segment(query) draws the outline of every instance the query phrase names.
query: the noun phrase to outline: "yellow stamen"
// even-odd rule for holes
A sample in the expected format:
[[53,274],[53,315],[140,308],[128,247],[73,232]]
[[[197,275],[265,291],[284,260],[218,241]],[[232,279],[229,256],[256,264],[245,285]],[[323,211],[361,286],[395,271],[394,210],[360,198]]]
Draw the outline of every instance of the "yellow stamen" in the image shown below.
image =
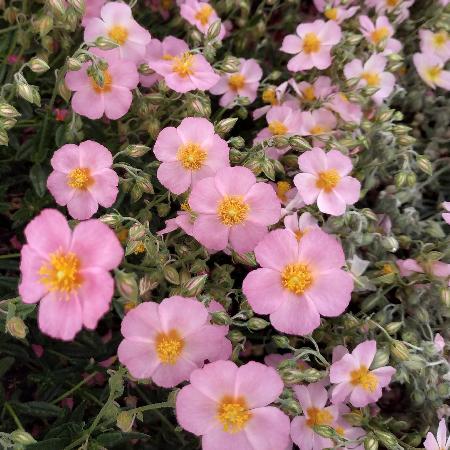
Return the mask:
[[324,127],[318,124],[314,126],[310,129],[311,136],[312,135],[318,135],[322,134],[328,130]]
[[306,33],[305,37],[303,39],[303,51],[308,54],[314,53],[319,51],[320,49],[320,40],[315,33],[311,32],[310,33]]
[[187,52],[182,55],[173,58],[173,64],[172,68],[173,72],[177,73],[180,77],[185,78],[188,76],[193,74],[192,66],[194,62],[194,56],[188,52]]
[[72,170],[67,176],[67,185],[72,188],[80,190],[86,190],[95,183],[94,179],[91,175],[89,168],[81,168],[81,167]]
[[245,221],[251,208],[244,200],[242,196],[234,195],[236,196],[225,196],[218,205],[217,212],[219,219],[224,225],[228,226],[232,226],[237,225]]
[[108,36],[115,42],[119,45],[123,45],[127,40],[128,36],[128,30],[124,27],[120,25],[114,25],[108,32]]
[[399,0],[386,0],[386,2],[387,6],[392,7],[398,6],[396,5],[401,1]]
[[387,27],[383,26],[383,27],[376,28],[371,34],[371,39],[374,44],[377,45],[381,42],[388,38],[389,34],[389,30]]
[[330,20],[337,20],[338,14],[338,9],[336,8],[328,8],[324,13],[325,17],[326,17]]
[[185,344],[182,338],[179,334],[177,330],[172,330],[167,333],[162,332],[158,334],[155,340],[155,345],[157,354],[162,364],[172,365],[176,364],[181,354]]
[[181,210],[192,213],[192,209],[189,204],[188,200],[184,201],[181,205]]
[[321,172],[318,174],[318,178],[316,182],[316,188],[322,189],[326,192],[330,192],[336,187],[339,182],[341,177],[336,169],[331,169],[326,171]]
[[188,143],[180,146],[177,153],[177,158],[180,162],[184,169],[189,170],[196,171],[200,169],[203,165],[207,157],[207,153],[199,144],[195,143]]
[[307,419],[306,423],[311,429],[315,426],[322,425],[331,425],[333,418],[332,414],[328,411],[324,409],[320,409],[315,407],[311,407],[306,410]]
[[278,101],[276,95],[276,90],[273,88],[268,88],[264,90],[262,96],[262,100],[266,103],[268,103],[272,105],[277,105],[278,103]]
[[91,78],[91,83],[92,87],[97,94],[98,94],[111,91],[112,83],[112,77],[109,71],[108,70],[104,70],[103,72],[102,70],[103,76],[103,86],[99,85],[94,79],[95,78]]
[[311,85],[307,87],[306,87],[303,92],[303,96],[305,99],[306,100],[310,102],[314,101],[316,98],[314,87]]
[[245,79],[244,75],[237,73],[236,74],[232,74],[228,79],[228,84],[230,88],[234,91],[238,91],[238,90],[243,88],[245,84]]
[[295,294],[299,295],[303,294],[306,290],[310,288],[313,282],[313,277],[310,269],[307,264],[297,263],[291,263],[286,266],[281,274],[281,280],[283,287],[289,290]]
[[354,370],[350,372],[351,384],[355,386],[360,386],[365,390],[370,392],[374,392],[378,385],[378,381],[377,377],[370,372],[366,366],[361,365],[359,369]]
[[287,126],[283,123],[279,121],[275,120],[275,121],[270,122],[268,126],[270,132],[274,135],[282,135],[286,134],[288,130]]
[[201,23],[202,26],[206,26],[208,24],[209,20],[210,17],[213,12],[213,8],[208,4],[205,4],[205,5],[201,7],[199,11],[196,13],[195,18],[197,20]]
[[426,69],[425,73],[425,77],[430,81],[434,83],[438,82],[439,81],[441,76],[442,68],[437,65],[436,65]]
[[80,261],[77,255],[71,252],[65,253],[58,251],[49,255],[49,261],[42,265],[38,272],[40,279],[39,281],[47,287],[49,291],[54,292],[54,291],[68,294],[78,289],[82,283],[82,277],[80,273]]
[[133,253],[137,255],[138,254],[144,253],[146,250],[145,246],[143,242],[139,242],[136,246],[133,251]]
[[297,241],[300,241],[303,236],[307,233],[307,230],[302,230],[298,229],[300,230],[296,230],[294,234],[295,234]]
[[434,34],[433,39],[433,43],[435,47],[440,48],[446,45],[446,44],[448,40],[448,36],[446,31],[441,31],[439,32]]
[[395,271],[392,265],[392,264],[387,263],[382,266],[382,272],[387,275],[393,273],[395,273]]
[[276,192],[278,197],[282,202],[286,202],[287,200],[287,193],[292,187],[290,183],[286,181],[278,181],[277,184]]
[[369,87],[378,87],[380,83],[380,77],[378,73],[372,72],[366,72],[362,73],[361,78],[364,79]]
[[240,397],[236,398],[229,396],[225,396],[222,400],[219,405],[217,412],[217,418],[223,426],[223,431],[230,433],[236,433],[242,430],[251,417],[251,413],[244,398]]

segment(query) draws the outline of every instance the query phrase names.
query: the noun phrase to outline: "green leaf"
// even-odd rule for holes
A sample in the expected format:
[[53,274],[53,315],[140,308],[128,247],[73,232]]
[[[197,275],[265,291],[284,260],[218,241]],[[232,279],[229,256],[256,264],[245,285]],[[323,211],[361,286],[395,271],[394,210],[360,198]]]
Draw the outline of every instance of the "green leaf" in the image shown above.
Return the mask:
[[39,197],[44,197],[46,190],[46,185],[47,175],[42,168],[41,164],[37,163],[32,166],[30,173],[30,179],[34,189],[36,193]]
[[11,357],[7,357],[0,359],[0,378],[9,370],[14,363],[15,362],[15,358]]
[[32,401],[25,403],[12,403],[14,408],[17,413],[42,418],[47,418],[58,417],[64,414],[64,410],[59,407],[46,402],[36,401]]

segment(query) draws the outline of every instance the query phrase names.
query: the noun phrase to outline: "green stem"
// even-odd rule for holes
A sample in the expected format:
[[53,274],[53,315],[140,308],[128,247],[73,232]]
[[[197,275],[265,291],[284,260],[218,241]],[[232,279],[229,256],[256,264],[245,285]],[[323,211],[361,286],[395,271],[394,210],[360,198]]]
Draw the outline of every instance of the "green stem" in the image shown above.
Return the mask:
[[160,402],[162,403],[157,403],[146,405],[129,410],[127,410],[128,413],[135,414],[142,412],[153,410],[155,410],[165,408],[173,408],[173,405],[174,406],[172,402]]
[[51,402],[51,404],[56,404],[71,394],[76,391],[82,386],[95,376],[98,372],[97,371],[92,373],[76,385]]
[[15,412],[11,406],[8,402],[5,402],[4,407],[5,405],[5,408],[11,416],[19,429],[23,431],[25,431],[25,430]]
[[8,32],[16,29],[20,27],[19,26],[18,24],[11,26],[0,30],[0,34],[6,33]]
[[10,254],[0,255],[0,259],[11,259],[20,257],[20,253],[12,253],[14,254]]

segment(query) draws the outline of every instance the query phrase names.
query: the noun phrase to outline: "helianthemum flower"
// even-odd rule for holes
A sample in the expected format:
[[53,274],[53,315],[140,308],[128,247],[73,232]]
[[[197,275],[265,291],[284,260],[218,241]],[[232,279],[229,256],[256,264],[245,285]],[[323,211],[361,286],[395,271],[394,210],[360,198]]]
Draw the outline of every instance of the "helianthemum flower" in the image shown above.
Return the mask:
[[223,75],[218,83],[210,89],[210,92],[215,95],[223,95],[220,99],[219,104],[224,107],[228,106],[236,97],[246,97],[252,103],[256,98],[259,81],[262,77],[263,73],[261,68],[257,62],[253,59],[244,60],[241,57],[238,71],[234,73],[227,73]]
[[446,90],[450,90],[450,71],[444,69],[445,65],[444,61],[438,56],[434,54],[415,53],[413,57],[413,61],[417,71],[424,82],[433,89],[440,87]]
[[304,212],[299,216],[295,213],[285,217],[283,222],[287,230],[291,231],[295,236],[299,241],[305,234],[314,229],[319,229],[318,223],[316,219],[308,212]]
[[210,324],[208,311],[204,305],[194,298],[185,298],[177,296],[164,299],[160,304],[152,302],[142,303],[128,313],[123,320],[121,329],[124,339],[118,347],[118,357],[122,364],[126,365],[133,377],[140,379],[151,378],[155,384],[164,387],[173,387],[183,381],[188,379],[192,371],[203,366],[205,360],[213,361],[218,349],[226,347],[226,351],[221,355],[227,359],[231,353],[231,342],[226,339],[227,327],[219,326]]
[[450,435],[447,440],[447,428],[445,419],[441,419],[437,431],[436,436],[429,432],[428,432],[425,440],[423,444],[426,450],[448,450],[450,447]]
[[450,57],[450,38],[447,31],[443,30],[433,33],[432,31],[425,29],[419,30],[420,44],[420,48],[422,53],[427,54],[434,54],[441,58],[445,63]]
[[288,81],[290,85],[303,102],[314,102],[318,100],[323,100],[329,95],[333,92],[333,88],[331,84],[331,78],[324,76],[320,76],[312,83],[302,81],[298,83],[292,79]]
[[381,367],[374,370],[370,370],[376,351],[376,341],[370,340],[362,343],[355,347],[352,353],[347,353],[340,359],[332,364],[330,371],[330,382],[337,385],[333,387],[332,396],[333,403],[339,403],[344,402],[348,397],[351,404],[356,407],[363,407],[380,399],[382,395],[382,388],[388,386],[392,377],[395,373],[395,369],[389,366]]
[[47,181],[47,187],[59,205],[67,205],[69,213],[74,219],[83,220],[90,218],[98,209],[99,204],[104,207],[110,207],[115,202],[118,192],[118,183],[119,179],[115,171],[111,169],[113,160],[110,151],[103,146],[93,141],[83,141],[79,146],[72,144],[66,144],[55,152],[51,160],[51,164],[54,170],[50,175]]
[[[219,20],[219,17],[213,7],[207,1],[189,0],[184,0],[180,7],[180,15],[191,24],[197,27],[202,33],[206,34],[209,28],[215,21]],[[219,31],[218,39],[222,39],[225,34],[225,28],[221,23],[220,33]]]
[[229,148],[226,142],[214,132],[214,127],[207,119],[190,117],[184,119],[177,128],[171,127],[164,128],[159,134],[154,147],[154,154],[162,163],[159,167],[157,173],[158,180],[168,189],[175,194],[181,194],[194,185],[198,180],[215,175],[218,170],[229,165]]
[[320,325],[320,316],[334,317],[343,313],[349,303],[353,284],[351,276],[340,268],[345,264],[344,254],[341,246],[335,238],[319,230],[312,229],[299,240],[290,230],[276,230],[268,234],[255,248],[255,256],[261,267],[249,273],[243,283],[243,291],[254,311],[259,314],[270,314],[270,321],[277,330],[296,335],[305,335],[310,333]]
[[289,418],[277,408],[269,405],[276,400],[283,390],[283,383],[275,369],[256,362],[250,362],[240,367],[230,361],[217,361],[191,373],[190,385],[183,387],[176,397],[176,413],[178,422],[183,429],[202,437],[202,450],[223,450],[227,449],[246,450],[285,450],[289,443]]
[[394,30],[387,17],[383,16],[378,17],[374,24],[368,16],[362,15],[359,18],[361,32],[370,43],[379,49],[383,51],[383,54],[397,53],[401,50],[402,46],[401,42],[391,37],[394,35]]
[[109,272],[120,264],[123,257],[123,250],[115,233],[99,220],[91,220],[80,223],[72,231],[63,215],[56,210],[46,209],[30,222],[25,229],[27,243],[22,247],[20,268],[22,277],[19,287],[19,293],[24,303],[40,303],[38,315],[38,324],[42,332],[52,337],[71,341],[84,325],[87,329],[95,329],[98,321],[109,309],[114,290],[114,282]]
[[340,23],[347,19],[351,17],[356,13],[360,6],[351,6],[354,0],[347,1],[337,0],[314,0],[314,4],[318,10],[324,14],[327,19]]
[[104,114],[107,118],[115,120],[118,119],[127,113],[132,103],[132,94],[131,90],[137,87],[139,80],[139,76],[134,62],[121,60],[116,49],[109,51],[102,51],[98,49],[92,49],[91,52],[103,59],[107,61],[108,67],[102,71],[102,83],[93,77],[87,70],[92,68],[90,63],[83,63],[81,70],[68,72],[65,78],[66,85],[71,90],[75,92],[72,98],[72,109],[77,113],[92,119],[100,119]]
[[101,18],[92,18],[87,22],[84,34],[84,38],[86,42],[93,42],[99,37],[105,37],[115,42],[118,46],[120,57],[137,63],[141,61],[145,54],[146,45],[150,42],[151,38],[150,33],[142,27],[133,19],[131,9],[127,4],[119,2],[109,2],[102,7],[100,14]]
[[82,20],[82,26],[86,26],[89,20],[100,17],[101,10],[103,6],[106,2],[106,0],[89,0],[85,2],[85,9]]
[[303,173],[297,174],[294,178],[294,182],[299,192],[306,204],[311,204],[317,201],[318,209],[325,213],[338,216],[344,214],[347,205],[351,205],[358,201],[361,187],[360,182],[355,178],[348,176],[352,169],[352,164],[351,159],[337,150],[332,150],[326,154],[321,148],[313,148],[312,150],[304,152],[299,158],[299,168]]
[[333,113],[324,108],[320,108],[315,110],[309,111],[305,111],[301,113],[301,128],[300,135],[310,135],[314,136],[325,135],[329,134],[336,126],[337,122],[336,118]]
[[321,70],[328,68],[332,63],[331,48],[341,40],[341,31],[339,26],[336,22],[332,21],[325,22],[321,20],[317,20],[314,22],[297,25],[296,35],[289,35],[284,38],[281,49],[284,53],[297,55],[290,59],[287,66],[289,70],[296,72],[311,69],[315,67]]
[[189,198],[190,207],[197,215],[194,225],[193,232],[195,238],[206,247],[213,250],[224,250],[228,245],[238,253],[245,253],[253,250],[256,245],[267,233],[267,227],[275,223],[279,220],[281,212],[280,202],[271,186],[266,183],[257,183],[254,175],[249,169],[242,167],[231,167],[220,169],[215,176],[198,181],[195,185]]

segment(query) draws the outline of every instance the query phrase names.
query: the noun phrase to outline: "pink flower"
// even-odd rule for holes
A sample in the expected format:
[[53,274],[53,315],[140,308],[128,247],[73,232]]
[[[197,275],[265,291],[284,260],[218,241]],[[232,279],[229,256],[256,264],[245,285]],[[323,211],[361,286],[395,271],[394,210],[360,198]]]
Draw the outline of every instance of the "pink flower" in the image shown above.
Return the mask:
[[93,18],[97,18],[100,16],[101,10],[106,1],[107,0],[87,0],[85,3],[85,9],[84,14],[82,20],[82,26],[86,26],[89,20]]
[[189,200],[190,206],[197,214],[193,230],[194,237],[205,247],[215,250],[224,250],[228,245],[238,253],[251,252],[266,233],[268,226],[274,224],[279,220],[281,212],[281,205],[272,187],[266,183],[257,183],[254,175],[249,169],[242,167],[228,167],[218,170],[215,176],[198,181],[193,188]]
[[121,58],[137,63],[141,61],[145,55],[146,46],[150,41],[151,37],[149,32],[142,27],[133,19],[131,9],[127,4],[119,2],[109,2],[102,7],[100,14],[101,18],[95,17],[90,19],[86,24],[84,35],[85,42],[93,42],[99,37],[107,38],[118,44],[118,50]]
[[286,93],[286,90],[288,86],[288,82],[286,81],[275,87],[271,86],[265,89],[262,94],[262,100],[266,103],[268,103],[268,105],[258,108],[253,111],[252,115],[255,120],[261,117],[267,113],[273,106],[278,106],[283,103],[283,99]]
[[447,224],[450,224],[450,202],[443,202],[442,205],[446,212],[442,214],[442,217]]
[[154,147],[154,153],[157,159],[162,162],[157,171],[157,176],[160,183],[172,192],[178,195],[188,190],[198,181],[206,177],[214,176],[220,168],[229,167],[229,148],[226,142],[214,132],[214,127],[207,119],[201,118],[188,117],[183,120],[177,128],[171,127],[164,128],[159,134]]
[[334,0],[330,1],[322,0],[314,0],[314,4],[318,10],[324,14],[327,19],[335,21],[338,23],[340,23],[349,18],[353,16],[359,8],[359,6],[349,6],[354,0],[343,2],[340,0]]
[[316,219],[308,212],[304,212],[299,217],[297,214],[293,214],[289,215],[284,218],[284,224],[287,230],[291,231],[299,241],[305,234],[314,229],[319,229],[318,223]]
[[450,90],[450,71],[444,70],[445,65],[441,58],[434,54],[429,54],[417,53],[413,55],[413,61],[417,71],[424,82],[433,89],[440,87],[446,90]]
[[188,236],[193,236],[193,225],[195,220],[191,212],[182,210],[177,212],[177,216],[174,218],[166,220],[165,224],[165,228],[157,232],[158,235],[163,235],[171,232],[176,230],[180,227]]
[[291,437],[294,443],[298,445],[301,450],[320,450],[334,447],[333,441],[316,434],[313,428],[319,425],[324,425],[333,426],[339,415],[338,405],[326,406],[328,402],[328,393],[321,383],[315,383],[307,386],[297,385],[293,387],[294,391],[303,411],[303,415],[294,417],[291,424]]
[[298,241],[290,230],[275,230],[267,235],[255,248],[255,256],[261,267],[249,273],[243,281],[243,291],[250,305],[257,314],[269,314],[272,325],[281,332],[298,335],[305,335],[310,333],[320,325],[320,316],[335,317],[343,313],[349,304],[353,285],[352,276],[340,269],[345,263],[344,253],[341,246],[336,239],[320,230],[311,230]]
[[[432,261],[419,263],[419,262],[413,259],[408,259],[404,260],[398,259],[396,262],[401,276],[408,277],[416,273],[426,273],[431,276],[434,277],[447,279],[450,275],[450,264],[444,263],[440,261]],[[450,286],[450,279],[449,284]]]
[[[352,426],[344,419],[343,415],[348,413],[352,410],[342,403],[337,405],[339,410],[339,416],[333,425],[333,427],[339,435],[350,441],[355,441],[366,435],[364,429]],[[364,448],[363,444],[356,444],[347,442],[345,448],[349,450],[363,450]]]
[[150,43],[147,49],[147,55],[145,59],[149,66],[159,74],[164,77],[165,81],[170,88],[177,92],[184,93],[195,89],[204,90],[210,89],[213,86],[220,80],[220,76],[216,74],[211,66],[202,55],[191,53],[187,45],[184,41],[168,35],[162,42],[158,41]]
[[210,89],[210,92],[215,95],[222,95],[219,104],[223,107],[230,106],[231,102],[238,97],[247,97],[250,103],[256,99],[259,82],[263,74],[262,70],[258,63],[253,59],[246,60],[241,58],[238,71],[234,73],[225,73],[217,84]]
[[302,123],[300,135],[321,135],[328,134],[335,129],[337,122],[336,118],[331,112],[324,108],[320,108],[312,111],[305,111],[301,113],[301,119]]
[[323,100],[329,95],[333,92],[333,88],[331,84],[331,78],[324,76],[319,76],[312,84],[308,82],[304,81],[298,83],[292,79],[288,82],[292,87],[298,96],[304,101],[309,102],[313,102],[319,100]]
[[274,369],[253,361],[239,367],[231,361],[217,361],[193,372],[190,378],[190,385],[183,387],[176,397],[176,413],[178,422],[181,427],[194,434],[202,437],[202,450],[223,450],[232,448],[238,450],[285,450],[289,443],[289,418],[277,408],[269,405],[277,399],[283,390],[282,380]]
[[403,21],[409,17],[409,7],[413,4],[415,0],[366,0],[365,4],[369,7],[375,7],[376,11],[378,15],[382,15],[388,13],[393,13],[396,17],[395,22],[399,23]]
[[108,68],[103,70],[103,85],[98,84],[92,76],[88,75],[88,70],[92,65],[88,63],[83,63],[82,68],[78,71],[68,72],[65,78],[66,86],[75,93],[72,98],[72,109],[77,113],[92,119],[100,119],[104,114],[110,119],[115,120],[120,118],[128,112],[132,102],[132,89],[136,88],[139,81],[139,76],[135,64],[130,61],[124,61],[120,59],[116,50],[104,51],[92,48],[91,52],[105,60],[108,64]]
[[359,18],[360,27],[360,31],[371,44],[382,50],[385,55],[393,53],[397,53],[401,50],[402,46],[401,42],[391,37],[394,35],[394,30],[387,17],[383,16],[377,17],[375,23],[372,22],[369,17],[365,15],[361,15]]
[[382,395],[382,388],[388,386],[392,377],[396,371],[393,367],[387,366],[370,371],[369,369],[375,356],[376,350],[376,341],[372,340],[368,340],[356,346],[352,353],[345,354],[342,358],[331,365],[330,372],[330,382],[337,385],[332,390],[332,399],[333,403],[340,403],[345,401],[348,397],[351,404],[356,407],[363,407],[380,399]]
[[332,47],[340,41],[341,37],[341,31],[339,25],[333,21],[324,22],[323,20],[317,20],[311,23],[299,24],[296,30],[297,35],[289,35],[284,38],[281,49],[284,53],[297,55],[290,59],[287,66],[289,70],[296,72],[303,70],[308,70],[314,67],[321,70],[328,68],[332,63],[331,52]]
[[355,59],[344,66],[344,74],[347,79],[356,78],[360,78],[359,87],[364,87],[377,88],[378,90],[372,95],[372,99],[378,104],[379,104],[392,93],[395,85],[395,78],[393,74],[384,71],[387,61],[383,55],[379,54],[374,54],[363,64],[361,60]]
[[441,419],[438,428],[437,432],[436,437],[430,432],[427,433],[427,436],[424,442],[424,446],[426,450],[448,450],[450,447],[450,436],[447,440],[447,430],[446,423],[445,419]]
[[114,282],[109,272],[119,265],[123,257],[123,250],[114,232],[98,220],[91,220],[80,223],[72,231],[63,215],[56,210],[45,209],[24,228],[27,242],[22,249],[20,266],[22,277],[19,287],[19,293],[24,303],[36,303],[41,300],[38,315],[39,330],[52,337],[71,341],[84,325],[87,329],[94,329],[99,319],[108,311],[114,291]]
[[[212,6],[207,2],[195,0],[186,0],[181,4],[180,13],[182,17],[204,34],[206,34],[210,26],[215,22],[220,19]],[[222,23],[220,31],[217,39],[222,40],[226,31]]]
[[132,376],[138,379],[151,378],[156,385],[168,388],[175,386],[183,381],[188,379],[192,371],[203,366],[205,360],[214,360],[213,356],[217,354],[217,349],[226,346],[226,360],[231,354],[231,343],[225,338],[229,328],[210,324],[208,311],[204,305],[195,298],[185,298],[178,296],[173,296],[165,299],[159,304],[152,302],[145,302],[128,312],[122,322],[121,331],[124,338],[118,349],[118,356],[121,363],[126,365]]
[[115,171],[111,169],[113,161],[112,156],[108,149],[93,141],[83,141],[79,146],[72,144],[66,144],[55,152],[51,160],[51,164],[54,170],[47,179],[47,187],[59,205],[63,206],[67,205],[69,213],[73,218],[80,220],[88,219],[97,212],[99,204],[104,207],[111,207],[115,201],[118,193],[118,183],[119,179]]
[[352,169],[352,164],[351,159],[337,150],[332,150],[326,154],[322,149],[316,147],[311,150],[304,152],[299,158],[299,168],[303,173],[297,174],[294,178],[294,182],[299,192],[306,204],[312,204],[317,201],[317,206],[321,212],[337,216],[344,214],[347,205],[351,205],[358,201],[361,187],[360,182],[355,178],[348,176]]
[[442,352],[445,347],[445,341],[441,334],[439,333],[438,332],[435,336],[434,341],[434,346],[437,352]]
[[323,106],[325,106],[336,113],[340,116],[343,121],[349,122],[360,123],[363,115],[362,109],[360,105],[356,103],[351,102],[346,95],[342,92],[338,92],[332,96],[330,100]]

